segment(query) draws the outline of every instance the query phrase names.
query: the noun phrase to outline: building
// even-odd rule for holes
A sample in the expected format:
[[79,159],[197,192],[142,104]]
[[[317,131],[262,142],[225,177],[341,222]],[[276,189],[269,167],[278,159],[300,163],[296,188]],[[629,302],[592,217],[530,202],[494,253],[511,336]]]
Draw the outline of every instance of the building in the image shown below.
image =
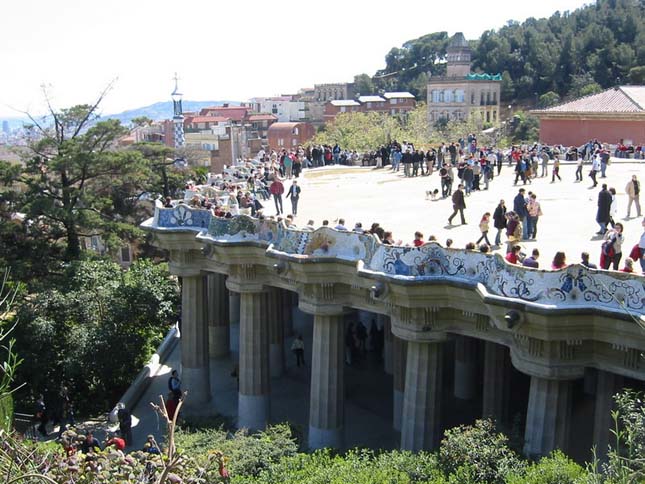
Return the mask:
[[496,75],[471,73],[471,60],[472,50],[461,32],[454,34],[447,49],[447,70],[445,76],[429,78],[427,90],[428,117],[431,125],[440,120],[465,120],[472,116],[478,123],[496,125],[500,123],[500,103],[501,75]]
[[315,133],[315,129],[311,123],[282,123],[278,122],[271,125],[268,130],[268,146],[272,149],[279,149],[283,148],[290,149],[295,148],[300,145],[303,145],[313,137]]
[[[191,391],[183,410],[188,414],[216,414],[210,383],[211,359],[227,355],[236,340],[240,363],[237,420],[238,427],[261,431],[271,419],[272,379],[285,374],[284,356],[295,328],[312,333],[308,406],[308,446],[312,449],[327,447],[343,448],[346,402],[356,398],[357,392],[346,389],[345,334],[364,312],[384,332],[383,368],[373,368],[382,378],[382,389],[392,393],[391,426],[400,432],[400,448],[411,451],[435,450],[448,423],[446,397],[470,401],[479,418],[491,418],[503,426],[511,424],[519,414],[518,438],[524,441],[524,453],[535,459],[559,448],[566,452],[572,444],[597,447],[601,459],[611,436],[613,395],[625,386],[642,385],[645,380],[645,334],[633,318],[645,312],[645,289],[640,275],[591,270],[577,263],[557,272],[507,265],[499,255],[434,246],[421,248],[382,245],[376,239],[323,227],[313,232],[286,229],[276,221],[241,217],[214,220],[210,211],[181,206],[155,209],[155,215],[141,226],[154,234],[153,244],[169,252],[169,271],[182,279],[181,363],[183,384]],[[375,418],[368,399],[361,398],[365,419]],[[294,314],[309,315],[294,325]],[[583,409],[585,418],[572,417]]]
[[351,99],[355,97],[354,83],[329,83],[325,84],[318,84],[314,85],[313,101],[326,103],[325,102],[333,100]]
[[257,97],[251,99],[242,105],[252,108],[250,109],[257,113],[268,113],[276,116],[279,122],[295,122],[304,121],[307,115],[304,101],[299,101],[294,99],[295,96],[280,96],[278,97]]
[[577,99],[544,109],[531,112],[540,118],[540,140],[547,144],[561,144],[569,146],[578,146],[592,139],[597,139],[602,142],[617,143],[622,140],[626,144],[645,144],[645,86],[621,86],[609,89],[602,92]]
[[323,120],[326,122],[332,121],[339,113],[350,112],[373,112],[388,113],[392,115],[401,115],[413,110],[416,106],[416,101],[414,96],[408,92],[386,92],[381,95],[361,95],[355,100],[347,99],[327,101],[324,106]]

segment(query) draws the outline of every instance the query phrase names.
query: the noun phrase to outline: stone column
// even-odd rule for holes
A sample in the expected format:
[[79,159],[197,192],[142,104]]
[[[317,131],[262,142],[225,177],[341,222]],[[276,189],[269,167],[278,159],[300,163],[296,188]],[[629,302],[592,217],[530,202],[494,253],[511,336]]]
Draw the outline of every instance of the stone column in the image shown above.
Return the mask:
[[379,327],[381,327],[383,331],[383,352],[384,370],[386,374],[393,375],[393,335],[391,329],[391,321],[388,316],[379,314],[378,317]]
[[297,304],[297,295],[290,291],[282,289],[279,295],[281,303],[280,312],[284,335],[288,336],[292,336],[294,332],[293,329],[293,310],[294,304]]
[[443,347],[441,342],[422,343],[408,341],[405,388],[401,436],[401,449],[410,451],[431,450],[438,444],[441,432],[441,422],[442,358]]
[[269,342],[269,357],[270,373],[271,377],[276,378],[282,376],[284,369],[284,320],[282,317],[285,312],[280,310],[283,306],[283,291],[276,288],[271,288],[267,294],[267,309],[266,313],[268,320]]
[[240,294],[241,293],[229,290],[229,329],[230,351],[239,356],[240,346]]
[[207,292],[208,296],[207,307],[208,307],[207,314],[209,342],[209,354],[211,358],[219,358],[228,355],[229,349],[229,297],[225,282],[225,275],[212,273],[207,276]]
[[316,315],[314,317],[314,327],[312,349],[311,391],[310,402],[309,441],[309,448],[314,449],[329,447],[338,448],[343,448],[344,398],[344,327],[342,315]]
[[507,348],[502,345],[492,342],[486,341],[484,351],[484,372],[482,418],[493,418],[496,422],[501,424],[507,421],[508,417],[508,413],[510,382],[510,360]]
[[455,342],[455,358],[454,381],[454,394],[457,399],[469,400],[475,397],[477,384],[477,341],[473,338],[457,335]]
[[181,335],[182,389],[188,391],[185,407],[187,414],[206,414],[204,405],[210,401],[210,387],[208,337],[208,327],[206,323],[205,292],[204,276],[200,275],[182,277],[182,324]]
[[407,352],[407,342],[393,335],[392,351],[393,371],[393,428],[398,431],[401,431],[401,422],[403,410]]
[[266,311],[266,292],[241,292],[240,297],[240,342],[239,375],[238,424],[238,428],[247,428],[251,430],[261,430],[265,428],[270,416],[269,344],[269,338]]
[[527,415],[526,422],[524,452],[528,457],[535,458],[547,455],[554,449],[559,448],[566,452],[568,443],[571,417],[572,399],[572,381],[547,379],[531,375],[531,380]]
[[613,428],[614,424],[611,414],[615,404],[613,396],[620,391],[623,381],[621,376],[602,370],[597,370],[597,376],[596,395],[594,413],[593,442],[597,450],[597,457],[603,460],[606,459],[607,452],[610,441],[613,437],[609,430]]

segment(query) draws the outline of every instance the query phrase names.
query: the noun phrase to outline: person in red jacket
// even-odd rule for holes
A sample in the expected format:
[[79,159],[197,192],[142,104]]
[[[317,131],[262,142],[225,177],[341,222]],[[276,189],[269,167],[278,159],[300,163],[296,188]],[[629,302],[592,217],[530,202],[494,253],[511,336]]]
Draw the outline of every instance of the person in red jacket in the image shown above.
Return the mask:
[[270,192],[273,196],[276,208],[277,215],[283,214],[283,209],[282,196],[284,192],[284,186],[280,180],[276,175],[274,180],[270,187]]

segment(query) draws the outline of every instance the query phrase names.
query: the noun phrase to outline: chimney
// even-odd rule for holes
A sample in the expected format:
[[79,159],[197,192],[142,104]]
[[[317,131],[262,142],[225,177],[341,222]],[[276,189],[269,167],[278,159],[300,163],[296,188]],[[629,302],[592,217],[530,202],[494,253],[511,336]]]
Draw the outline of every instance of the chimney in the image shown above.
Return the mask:
[[229,106],[229,104],[227,103],[223,103],[223,107],[226,108],[230,107]]

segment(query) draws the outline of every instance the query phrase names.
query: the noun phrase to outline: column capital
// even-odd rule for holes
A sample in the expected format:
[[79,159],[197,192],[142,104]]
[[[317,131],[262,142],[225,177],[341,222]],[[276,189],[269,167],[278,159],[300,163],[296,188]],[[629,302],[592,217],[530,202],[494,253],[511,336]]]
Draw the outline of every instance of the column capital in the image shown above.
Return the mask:
[[530,341],[523,347],[515,345],[510,347],[511,360],[514,367],[518,370],[530,376],[535,377],[553,380],[573,380],[584,377],[585,366],[576,361],[570,361],[550,355],[545,351],[544,346],[548,345],[548,342],[532,338],[528,338]]
[[441,342],[447,340],[447,334],[440,329],[439,307],[412,308],[401,306],[395,306],[391,308],[391,329],[393,334],[399,338],[407,341],[420,342]]
[[202,275],[202,269],[203,267],[201,254],[199,250],[185,250],[171,249],[170,254],[169,269],[170,273],[179,277],[194,277]]

